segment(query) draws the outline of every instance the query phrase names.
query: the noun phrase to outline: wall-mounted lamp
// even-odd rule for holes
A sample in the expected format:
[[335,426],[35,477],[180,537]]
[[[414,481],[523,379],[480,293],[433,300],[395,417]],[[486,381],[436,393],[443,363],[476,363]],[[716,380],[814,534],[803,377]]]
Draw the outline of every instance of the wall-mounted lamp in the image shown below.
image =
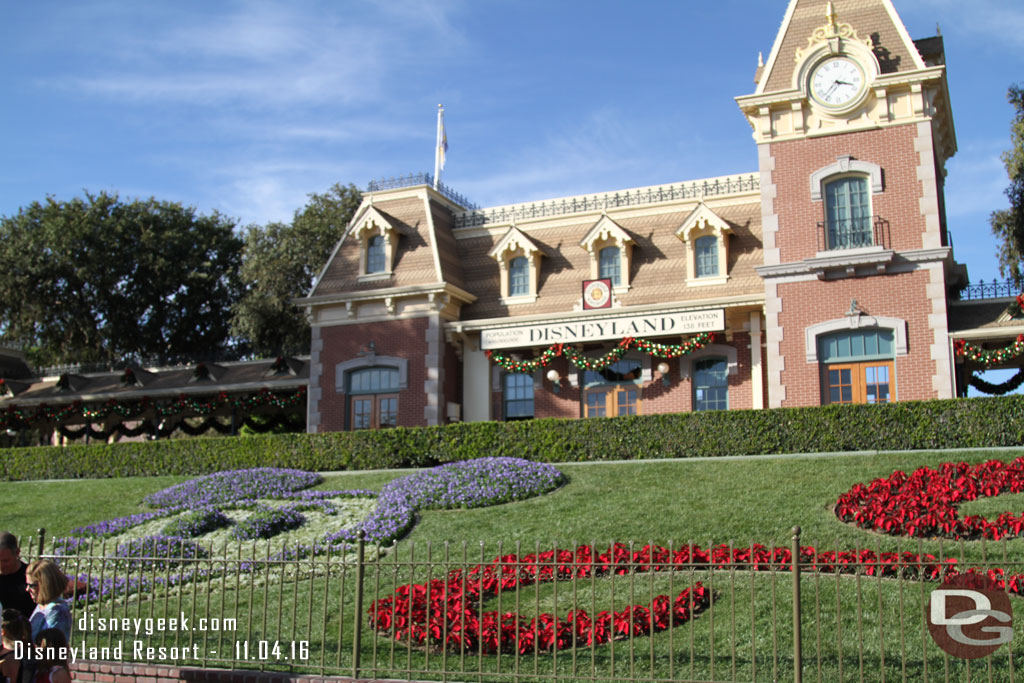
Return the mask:
[[669,378],[670,367],[667,362],[662,361],[658,364],[657,369],[661,375],[661,379],[663,386],[670,386],[670,376]]
[[558,394],[560,391],[560,376],[557,370],[551,369],[546,373],[546,377],[552,384],[554,393]]

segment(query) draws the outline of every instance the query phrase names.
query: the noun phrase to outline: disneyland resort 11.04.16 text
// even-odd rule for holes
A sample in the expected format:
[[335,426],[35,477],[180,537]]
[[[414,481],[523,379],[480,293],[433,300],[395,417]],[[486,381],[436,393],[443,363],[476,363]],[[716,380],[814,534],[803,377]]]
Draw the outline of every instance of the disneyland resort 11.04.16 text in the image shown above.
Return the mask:
[[[237,620],[232,618],[209,618],[191,619],[182,612],[178,617],[147,618],[129,617],[96,617],[85,612],[76,620],[76,636],[84,638],[86,642],[66,649],[60,653],[40,652],[41,648],[25,647],[15,657],[21,659],[39,659],[51,654],[61,654],[63,659],[73,662],[82,659],[116,661],[167,662],[193,661],[202,659],[244,661],[304,661],[308,659],[309,641],[240,640],[203,637],[203,642],[179,642],[179,633],[208,634],[221,634],[237,631]],[[88,645],[89,634],[107,634],[116,639],[118,635],[135,636],[133,640],[117,640],[104,646]],[[177,634],[173,646],[152,642],[150,638],[169,633]]]

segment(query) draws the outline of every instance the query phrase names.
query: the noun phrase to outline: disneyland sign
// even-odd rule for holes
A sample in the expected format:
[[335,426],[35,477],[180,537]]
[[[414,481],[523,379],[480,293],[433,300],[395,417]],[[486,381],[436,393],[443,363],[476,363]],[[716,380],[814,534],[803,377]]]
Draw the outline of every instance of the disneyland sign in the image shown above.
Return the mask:
[[633,337],[683,335],[701,332],[723,331],[725,327],[725,309],[650,314],[615,317],[606,317],[590,320],[584,319],[572,321],[486,329],[481,331],[481,349],[493,349],[544,346],[559,343],[572,344]]

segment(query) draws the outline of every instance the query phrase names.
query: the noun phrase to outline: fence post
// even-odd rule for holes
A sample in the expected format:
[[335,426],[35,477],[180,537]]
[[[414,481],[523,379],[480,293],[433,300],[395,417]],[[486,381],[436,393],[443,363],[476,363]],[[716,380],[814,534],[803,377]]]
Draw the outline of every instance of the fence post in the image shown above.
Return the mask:
[[800,567],[799,563],[800,551],[800,534],[801,530],[799,526],[793,527],[792,546],[793,603],[793,642],[794,664],[794,683],[802,683],[802,654],[801,621]]
[[42,556],[44,551],[45,535],[45,528],[38,528],[38,548],[37,559]]
[[363,594],[365,535],[365,531],[360,529],[357,534],[356,590],[354,614],[353,655],[353,678],[359,679],[360,663],[361,637]]

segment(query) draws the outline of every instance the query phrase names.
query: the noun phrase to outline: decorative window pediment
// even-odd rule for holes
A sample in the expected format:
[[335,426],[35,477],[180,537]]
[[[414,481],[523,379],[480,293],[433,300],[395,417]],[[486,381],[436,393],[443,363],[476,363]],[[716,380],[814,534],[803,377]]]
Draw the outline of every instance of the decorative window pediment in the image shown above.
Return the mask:
[[501,303],[507,304],[531,303],[537,299],[540,263],[543,252],[530,238],[513,224],[505,234],[491,250],[488,255],[499,263],[501,287]]
[[880,166],[873,163],[855,159],[849,155],[840,155],[834,163],[814,171],[810,177],[810,189],[812,201],[822,201],[825,182],[833,177],[847,175],[868,178],[871,194],[877,194],[883,192],[884,188],[883,172]]
[[701,202],[674,233],[687,245],[687,286],[699,286],[724,284],[730,278],[727,271],[728,255],[728,238],[732,233],[732,227],[705,204]]
[[364,280],[387,279],[392,276],[399,237],[399,233],[392,221],[371,205],[361,217],[351,233],[360,245],[360,260],[359,279]]
[[[614,291],[621,292],[628,290],[630,286],[631,256],[634,242],[629,233],[606,215],[602,215],[579,244],[590,253],[591,270],[591,280],[607,276],[613,280]],[[617,270],[614,260],[616,255],[614,249],[617,249],[618,265]]]

